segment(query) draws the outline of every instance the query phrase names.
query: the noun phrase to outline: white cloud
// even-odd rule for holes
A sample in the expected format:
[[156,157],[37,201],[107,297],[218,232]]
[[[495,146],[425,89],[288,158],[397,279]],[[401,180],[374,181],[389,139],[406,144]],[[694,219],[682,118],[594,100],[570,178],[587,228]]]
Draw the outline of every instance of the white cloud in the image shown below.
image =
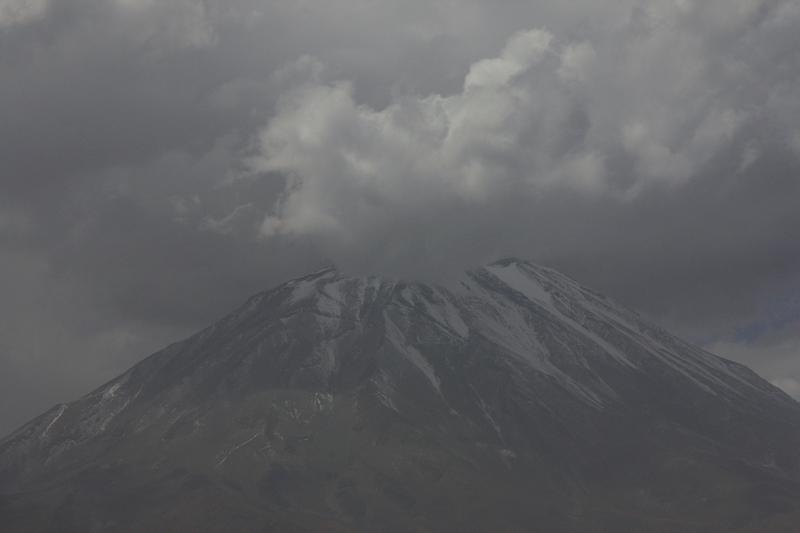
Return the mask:
[[0,29],[20,24],[28,23],[40,18],[44,15],[49,5],[49,0],[0,0]]
[[[615,31],[592,40],[564,41],[544,28],[512,34],[497,57],[479,60],[468,68],[460,91],[452,94],[399,95],[382,110],[356,102],[351,83],[321,83],[319,63],[306,57],[281,72],[300,72],[309,64],[314,65],[312,77],[284,95],[277,115],[261,133],[261,151],[255,169],[281,172],[293,177],[292,184],[263,223],[264,234],[323,234],[351,241],[366,223],[402,223],[403,216],[420,210],[434,212],[450,202],[487,205],[509,193],[522,197],[562,190],[629,201],[653,186],[679,186],[695,178],[705,165],[735,141],[751,115],[741,110],[735,84],[726,79],[718,83],[711,73],[722,66],[705,51],[719,35],[695,28],[690,18],[700,13],[719,34],[727,34],[747,21],[750,3],[745,2],[734,16],[692,2],[649,3],[645,12],[646,34],[631,33],[642,24],[635,17]],[[628,161],[624,177],[608,165]],[[752,83],[746,68],[740,70],[741,83]],[[736,57],[731,64],[748,60]]]
[[480,61],[472,65],[463,85],[466,92],[472,89],[495,87],[501,87],[512,82],[514,77],[523,73],[540,61],[547,52],[551,50],[552,34],[545,30],[533,30],[517,34],[510,38],[499,57]]
[[558,71],[559,76],[564,79],[569,80],[583,81],[588,74],[587,71],[590,67],[596,56],[594,48],[588,43],[584,42],[570,45],[566,47],[562,56],[562,61]]
[[200,0],[172,0],[165,2],[154,0],[112,0],[112,4],[121,11],[120,16],[130,22],[132,30],[139,32],[141,43],[150,42],[157,48],[207,48],[217,43],[217,35],[211,20],[207,2]]
[[[487,202],[501,188],[514,187],[524,194],[542,187],[565,185],[588,191],[601,189],[605,174],[603,157],[589,148],[577,145],[569,156],[559,160],[550,153],[552,142],[550,130],[557,131],[572,109],[569,101],[558,94],[563,88],[554,69],[560,69],[560,55],[575,56],[575,47],[553,49],[553,36],[542,29],[514,34],[498,57],[480,61],[471,66],[459,94],[400,98],[381,111],[355,103],[351,84],[305,84],[284,96],[278,114],[261,134],[261,157],[254,162],[257,170],[285,172],[296,179],[264,223],[264,234],[328,234],[349,240],[368,219],[419,208],[436,210],[442,201]],[[545,65],[548,54],[555,56],[552,64]]]

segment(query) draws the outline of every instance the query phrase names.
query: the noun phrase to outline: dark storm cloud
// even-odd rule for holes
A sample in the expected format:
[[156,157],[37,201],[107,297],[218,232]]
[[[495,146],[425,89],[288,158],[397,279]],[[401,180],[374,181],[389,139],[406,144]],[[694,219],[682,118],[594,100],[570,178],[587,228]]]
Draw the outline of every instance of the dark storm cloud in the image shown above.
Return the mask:
[[481,0],[308,2],[247,0],[0,0],[0,276],[4,297],[0,303],[0,406],[0,433],[52,403],[82,392],[164,343],[205,324],[254,291],[333,260],[348,270],[430,278],[506,255],[521,255],[555,266],[697,339],[719,339],[715,346],[753,364],[787,387],[800,376],[791,324],[751,345],[727,343],[726,334],[764,317],[769,304],[797,283],[800,270],[800,44],[796,35],[800,12],[797,2],[780,0],[495,2]]

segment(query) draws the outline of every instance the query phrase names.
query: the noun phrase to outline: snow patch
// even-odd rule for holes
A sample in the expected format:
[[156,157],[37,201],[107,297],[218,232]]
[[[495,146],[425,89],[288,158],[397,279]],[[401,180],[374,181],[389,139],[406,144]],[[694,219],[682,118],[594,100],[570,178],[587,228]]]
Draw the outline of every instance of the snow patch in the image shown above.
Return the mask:
[[262,432],[259,431],[249,438],[241,443],[235,445],[227,451],[223,453],[221,459],[217,462],[216,467],[220,467],[227,461],[231,454],[242,448],[250,443],[260,436]]
[[338,282],[328,283],[324,285],[320,291],[320,297],[317,302],[317,311],[333,317],[337,317],[341,316],[345,307],[345,300],[342,289],[343,282],[339,281]]
[[321,280],[328,279],[335,276],[335,271],[331,270],[325,270],[315,274],[293,281],[286,284],[293,290],[289,299],[289,304],[295,304],[307,300],[317,292],[317,286]]
[[387,331],[387,336],[392,345],[414,365],[425,377],[438,393],[441,394],[440,385],[440,381],[434,369],[424,356],[412,346],[405,342],[405,337],[393,320],[389,316],[384,310],[384,315]]
[[469,328],[462,318],[458,310],[449,299],[447,296],[438,294],[440,301],[433,302],[423,299],[423,303],[426,313],[439,324],[459,338],[464,339],[469,337]]
[[[552,360],[551,354],[538,338],[535,327],[531,322],[530,311],[519,305],[517,301],[471,280],[467,280],[462,284],[466,291],[463,302],[470,311],[472,328],[491,342],[509,351],[537,371],[554,378],[564,387],[593,407],[604,408],[603,398],[588,387],[581,385],[558,367]],[[569,325],[571,329],[595,343],[616,358],[627,362],[623,354],[601,339],[558,311],[553,303],[549,313],[549,319],[557,323]]]
[[302,281],[299,281],[294,284],[292,288],[292,293],[289,300],[289,304],[295,304],[306,300],[312,296],[316,290],[316,280],[306,280]]
[[379,401],[384,405],[395,412],[399,412],[399,410],[392,400],[392,398],[395,392],[392,382],[382,370],[376,378],[371,379],[371,382],[375,385],[376,391],[376,395]]
[[[631,368],[637,367],[625,354],[592,331],[576,321],[558,308],[557,301],[536,275],[520,268],[517,263],[511,263],[505,266],[493,265],[485,269],[510,288],[523,295],[530,301],[545,309],[556,316],[559,321],[600,347],[608,354],[619,362]],[[553,282],[553,284],[563,288],[570,296],[568,303],[577,301],[583,304],[587,303],[580,290],[570,286],[566,286],[562,279]],[[564,306],[563,297],[558,303]],[[575,284],[569,280],[571,284]]]
[[491,424],[501,442],[505,444],[505,439],[503,435],[500,427],[494,418],[491,414],[487,406],[474,387],[471,384],[470,387],[475,394],[482,412],[487,421]]
[[518,264],[511,263],[505,266],[495,265],[486,268],[486,270],[492,274],[510,288],[522,294],[532,302],[536,303],[545,307],[552,311],[555,311],[551,295],[541,283],[529,274],[521,270]]
[[318,393],[314,393],[313,401],[316,411],[322,412],[328,410],[332,404],[334,398],[332,394],[328,393],[320,393],[316,392]]
[[59,407],[58,412],[45,428],[41,435],[41,438],[44,439],[47,435],[52,427],[57,423],[67,409],[68,407],[65,403]]
[[113,398],[116,394],[122,384],[121,382],[116,382],[107,389],[103,394],[103,399],[106,400]]

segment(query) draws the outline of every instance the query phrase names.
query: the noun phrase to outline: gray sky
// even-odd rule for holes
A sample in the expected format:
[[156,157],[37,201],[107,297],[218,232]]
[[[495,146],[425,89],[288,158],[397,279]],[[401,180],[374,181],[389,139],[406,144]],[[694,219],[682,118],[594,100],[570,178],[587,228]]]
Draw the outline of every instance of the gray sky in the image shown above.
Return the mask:
[[351,272],[432,279],[511,254],[552,265],[720,353],[748,363],[792,394],[800,395],[800,34],[800,2],[794,0],[573,0],[569,2],[462,0],[336,0],[325,2],[285,0],[0,0],[0,433],[5,433],[54,403],[75,398],[160,347],[211,322],[252,293],[332,261]]

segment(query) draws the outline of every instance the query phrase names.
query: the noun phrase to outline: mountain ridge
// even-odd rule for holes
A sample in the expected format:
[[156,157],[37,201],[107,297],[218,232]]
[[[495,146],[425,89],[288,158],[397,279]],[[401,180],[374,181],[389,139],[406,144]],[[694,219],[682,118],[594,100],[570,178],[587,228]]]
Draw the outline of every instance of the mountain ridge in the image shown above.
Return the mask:
[[[338,530],[413,531],[606,531],[636,526],[638,531],[662,531],[679,516],[687,516],[686,531],[726,531],[796,511],[792,501],[800,492],[800,405],[747,368],[690,345],[620,305],[553,270],[510,257],[467,272],[446,286],[373,277],[348,277],[329,267],[260,292],[212,326],[151,356],[76,402],[56,406],[0,442],[0,519],[25,525],[31,509],[48,518],[67,508],[74,528],[128,531],[118,517],[125,494],[147,499],[142,485],[164,495],[164,501],[202,515],[203,500],[225,508],[221,515],[241,526],[170,515],[161,502],[127,510],[135,524],[169,524],[172,530],[212,531],[223,529],[259,531],[273,522],[279,530],[315,531],[330,521]],[[612,511],[621,505],[633,511],[617,516]]]

